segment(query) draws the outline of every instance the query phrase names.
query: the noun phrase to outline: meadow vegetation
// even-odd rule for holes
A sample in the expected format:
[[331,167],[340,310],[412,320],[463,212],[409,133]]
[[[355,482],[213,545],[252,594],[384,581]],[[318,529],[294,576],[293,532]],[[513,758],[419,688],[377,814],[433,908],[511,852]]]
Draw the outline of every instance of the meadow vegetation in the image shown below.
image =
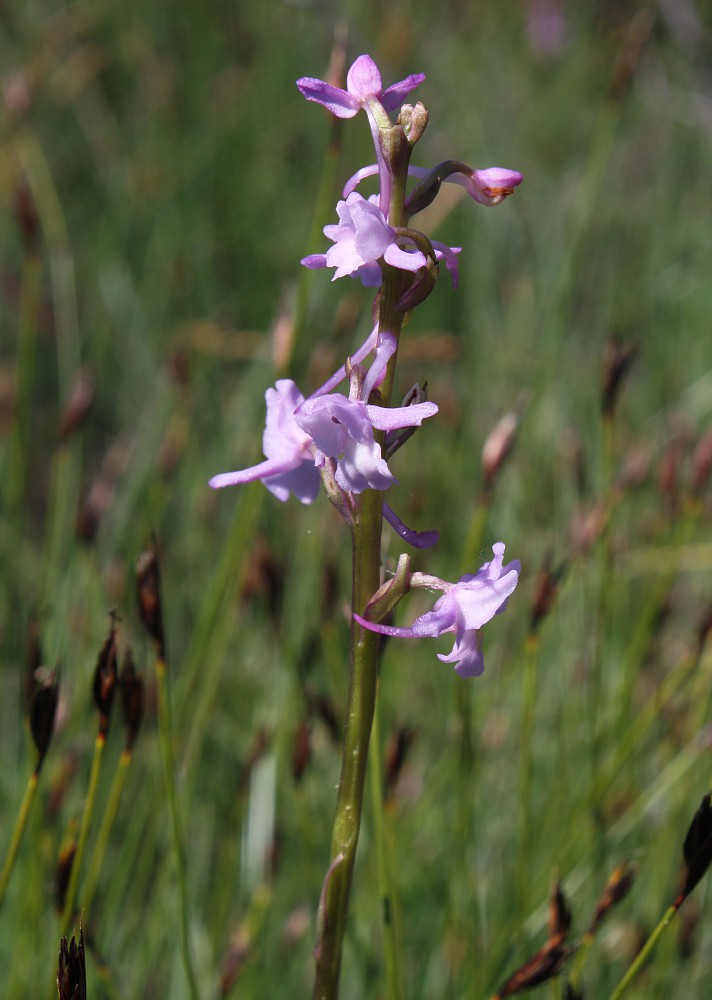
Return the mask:
[[[7,0],[0,22],[0,866],[37,759],[26,721],[37,667],[60,672],[55,729],[0,910],[0,969],[5,1000],[52,996],[60,936],[78,927],[78,913],[65,914],[59,860],[81,837],[90,777],[95,777],[94,805],[76,886],[87,948],[87,998],[187,998],[180,928],[186,920],[199,997],[294,997],[311,991],[316,910],[328,859],[347,679],[349,540],[327,502],[278,504],[259,483],[213,493],[210,476],[260,461],[265,388],[281,376],[315,387],[371,329],[369,290],[300,269],[299,258],[320,250],[342,182],[370,156],[367,127],[343,129],[300,98],[295,79],[326,74],[336,37],[352,57],[370,51],[389,80],[423,70],[432,124],[416,151],[433,163],[453,155],[476,166],[507,165],[524,173],[522,188],[495,212],[448,197],[433,205],[427,231],[462,250],[458,290],[444,277],[404,331],[395,399],[425,380],[441,412],[394,461],[399,512],[417,528],[439,527],[440,545],[413,557],[415,568],[451,579],[477,569],[499,539],[522,565],[519,589],[485,634],[486,673],[466,682],[434,656],[447,642],[388,641],[383,650],[378,741],[386,778],[386,837],[394,880],[404,998],[489,998],[547,939],[547,902],[558,877],[572,915],[570,946],[586,932],[611,873],[623,863],[636,879],[579,956],[581,995],[607,998],[678,890],[685,833],[710,785],[712,572],[712,359],[711,20],[707,4],[415,2],[110,4]],[[631,998],[709,997],[712,980],[710,904],[703,880],[628,993]],[[353,887],[340,994],[346,1000],[385,996],[373,810],[367,809]],[[119,667],[130,650],[145,691],[142,722],[130,755],[117,699],[99,764],[95,752],[99,716],[92,698],[97,659],[113,626]],[[172,710],[169,755],[161,734],[155,647],[137,609],[136,561],[153,546],[160,557],[166,676]],[[506,414],[517,416],[512,449],[494,471],[482,465],[483,444]],[[165,765],[173,775],[186,864],[181,894]],[[383,561],[393,569],[401,549],[390,534]],[[415,596],[400,621],[431,606]]]

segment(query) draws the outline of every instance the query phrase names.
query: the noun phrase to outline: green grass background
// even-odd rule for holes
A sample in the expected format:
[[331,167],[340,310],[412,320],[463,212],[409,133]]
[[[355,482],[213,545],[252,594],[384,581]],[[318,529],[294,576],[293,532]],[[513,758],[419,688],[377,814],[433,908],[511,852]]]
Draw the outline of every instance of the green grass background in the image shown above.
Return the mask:
[[[134,560],[155,532],[162,560],[180,800],[186,836],[192,941],[202,998],[220,997],[221,964],[231,945],[242,957],[231,997],[309,996],[316,906],[327,862],[339,750],[313,704],[327,698],[340,719],[345,700],[350,542],[324,498],[310,508],[278,504],[260,484],[214,494],[205,485],[212,474],[259,461],[265,388],[286,371],[308,394],[369,328],[370,301],[361,286],[299,271],[299,257],[322,250],[341,182],[373,156],[361,117],[334,134],[327,114],[302,100],[293,81],[326,74],[335,31],[347,32],[349,59],[369,51],[389,83],[419,70],[431,123],[415,154],[420,166],[448,158],[520,169],[526,179],[516,195],[494,211],[461,200],[440,212],[432,236],[462,247],[459,290],[445,277],[405,330],[397,391],[426,380],[440,411],[395,460],[394,506],[411,525],[441,530],[439,547],[414,557],[415,566],[451,579],[476,570],[498,539],[523,563],[522,581],[506,613],[485,630],[486,674],[465,689],[435,656],[443,642],[390,642],[384,651],[381,716],[384,743],[403,725],[417,734],[388,810],[400,919],[406,998],[485,998],[545,940],[545,899],[557,866],[574,913],[573,937],[584,930],[610,870],[625,858],[639,864],[637,886],[602,931],[585,968],[586,997],[605,997],[674,894],[685,830],[709,783],[710,657],[685,672],[711,592],[710,493],[691,498],[694,450],[712,418],[710,5],[636,3],[561,4],[565,33],[553,52],[536,49],[530,21],[546,4],[426,3],[23,2],[9,0],[0,11],[0,67],[4,98],[0,129],[0,853],[4,852],[34,757],[23,721],[27,627],[36,617],[47,665],[62,664],[60,721],[0,920],[3,997],[49,996],[60,930],[51,897],[57,856],[81,816],[96,724],[89,688],[112,607],[149,685],[146,714],[96,898],[86,920],[109,974],[90,958],[88,997],[186,997],[178,943],[178,895],[153,704],[151,651],[137,621],[133,579]],[[368,814],[356,873],[343,977],[344,1000],[384,995],[374,851]],[[709,909],[704,882],[690,902],[692,953],[671,932],[630,997],[707,997],[712,979]],[[613,332],[639,349],[607,446],[599,405],[605,346]],[[521,414],[520,434],[487,510],[482,506],[481,448],[496,420],[513,407]],[[602,540],[577,554],[572,525],[606,499],[632,453],[645,456],[646,475],[624,490]],[[547,558],[567,571],[534,655],[525,651],[536,575]],[[76,430],[60,439],[58,428],[80,370],[95,386],[92,408]],[[301,781],[292,774],[294,734],[309,719],[312,753]],[[114,719],[99,796],[105,802],[124,735]],[[36,239],[18,221],[23,196],[38,216]],[[293,319],[296,336],[284,366],[279,336]],[[474,760],[463,763],[463,718],[472,725]],[[416,595],[398,615],[403,624],[426,605]],[[391,534],[383,558],[392,566],[400,548]],[[526,690],[533,691],[530,740],[526,742]],[[663,468],[674,468],[674,488],[660,488]],[[522,828],[522,794],[532,810]]]

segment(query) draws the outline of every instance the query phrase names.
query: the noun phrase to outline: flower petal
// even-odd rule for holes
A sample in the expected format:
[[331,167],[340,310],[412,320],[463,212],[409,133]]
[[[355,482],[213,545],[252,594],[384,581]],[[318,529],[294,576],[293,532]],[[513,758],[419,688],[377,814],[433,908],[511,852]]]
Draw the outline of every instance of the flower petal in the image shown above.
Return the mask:
[[404,79],[388,87],[381,97],[381,102],[384,108],[388,111],[392,110],[399,106],[407,95],[421,84],[426,79],[425,74],[420,73],[418,74],[411,74]]
[[370,97],[380,97],[382,90],[382,80],[379,70],[372,58],[366,54],[361,54],[354,62],[347,73],[347,88],[349,93],[362,104]]
[[328,109],[331,113],[340,118],[350,118],[355,116],[361,108],[361,103],[351,94],[344,90],[335,87],[319,79],[307,77],[303,77],[296,81],[297,86],[304,97],[308,100],[320,104]]

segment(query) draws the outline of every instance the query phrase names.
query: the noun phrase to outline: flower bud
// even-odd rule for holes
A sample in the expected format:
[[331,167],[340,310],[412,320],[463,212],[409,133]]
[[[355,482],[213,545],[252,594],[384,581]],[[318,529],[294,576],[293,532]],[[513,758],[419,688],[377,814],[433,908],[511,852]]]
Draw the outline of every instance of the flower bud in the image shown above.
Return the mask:
[[422,103],[418,102],[415,106],[407,104],[402,106],[398,121],[401,125],[408,141],[412,148],[422,136],[428,123],[429,117],[429,113]]

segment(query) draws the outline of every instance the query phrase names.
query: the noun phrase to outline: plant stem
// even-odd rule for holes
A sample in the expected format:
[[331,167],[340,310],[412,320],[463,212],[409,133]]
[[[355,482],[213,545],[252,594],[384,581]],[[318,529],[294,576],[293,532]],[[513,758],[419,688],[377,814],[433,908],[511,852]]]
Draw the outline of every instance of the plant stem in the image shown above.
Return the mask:
[[98,882],[110,833],[117,811],[126,776],[132,755],[130,750],[125,749],[120,756],[116,773],[107,804],[104,810],[101,825],[94,848],[85,882],[82,897],[83,908],[85,915],[90,908]]
[[5,894],[27,823],[30,809],[38,785],[39,773],[36,769],[29,778],[13,831],[4,867],[0,876],[0,908],[2,905]]
[[661,920],[651,934],[622,979],[608,1000],[619,1000],[647,960],[661,935],[669,925],[678,909],[678,905],[673,904],[668,909]]
[[176,862],[180,900],[181,934],[181,954],[191,1000],[198,1000],[199,994],[190,952],[186,871],[186,863],[176,790],[174,764],[171,736],[171,716],[166,665],[162,655],[157,651],[156,664],[158,712],[160,741],[169,806]]
[[[324,884],[319,910],[319,931],[316,949],[316,972],[313,1000],[337,1000],[349,895],[361,822],[363,795],[370,737],[375,707],[380,641],[376,633],[362,628],[352,617],[351,625],[349,684],[341,770],[331,844],[331,860]],[[352,526],[352,611],[363,615],[368,602],[380,585],[381,536],[383,497],[381,492],[367,489],[360,496],[354,510]],[[379,389],[380,406],[390,406],[403,314],[397,306],[406,287],[404,273],[384,263],[379,302],[379,332],[393,334],[396,346]],[[388,219],[390,226],[406,225],[405,198],[410,150],[403,130],[397,125],[387,130],[390,168],[390,200]],[[375,439],[383,448],[384,434],[376,431]]]
[[[375,701],[379,640],[376,634],[362,627],[352,618],[350,676],[342,764],[332,836],[331,855],[332,860],[320,909],[321,929],[316,951],[316,977],[313,1000],[335,1000],[337,994],[349,894],[361,821],[363,792]],[[363,613],[369,599],[378,588],[380,577],[380,539],[383,497],[377,491],[367,490],[362,494],[360,508],[353,525],[353,610]]]
[[83,856],[86,845],[92,817],[96,801],[98,782],[105,745],[105,735],[104,731],[99,731],[96,738],[87,794],[83,812],[77,845],[72,862],[69,882],[65,898],[61,919],[61,926],[62,934],[66,934],[73,916],[77,897],[78,881]]
[[532,736],[537,694],[538,640],[536,634],[532,632],[527,639],[520,744],[519,805],[519,823],[520,841],[518,854],[517,893],[517,912],[519,924],[522,924],[526,910],[526,900],[530,883],[532,827],[531,803],[532,749]]
[[398,929],[396,919],[396,911],[391,873],[392,869],[387,836],[383,783],[379,715],[379,698],[380,684],[377,684],[376,699],[372,730],[372,738],[369,759],[369,771],[374,838],[376,847],[378,875],[382,914],[383,945],[387,984],[386,993],[387,1000],[402,1000],[400,968],[398,953]]

